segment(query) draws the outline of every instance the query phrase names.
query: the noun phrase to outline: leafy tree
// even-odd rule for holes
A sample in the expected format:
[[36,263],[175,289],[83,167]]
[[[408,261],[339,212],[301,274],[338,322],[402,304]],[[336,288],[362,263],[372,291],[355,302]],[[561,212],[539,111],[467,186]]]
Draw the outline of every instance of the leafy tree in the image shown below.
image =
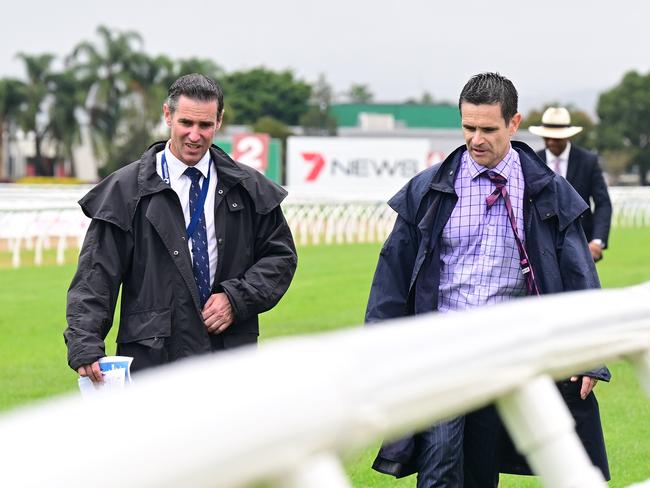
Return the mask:
[[634,155],[631,150],[625,149],[613,150],[609,149],[601,150],[601,156],[609,178],[609,184],[617,184],[621,175],[622,175],[630,164]]
[[[267,133],[270,137],[279,139],[281,144],[281,152],[284,156],[286,153],[286,139],[293,134],[289,127],[285,124],[278,120],[268,116],[264,116],[257,120],[251,127],[251,131],[258,133]],[[283,157],[282,165],[283,167],[282,172],[286,172],[286,162]]]
[[283,143],[292,133],[289,127],[285,124],[278,120],[268,116],[264,116],[257,120],[251,127],[252,131],[258,133],[267,133],[270,137],[280,139]]
[[336,135],[337,129],[337,121],[330,113],[330,108],[333,98],[333,90],[322,73],[312,88],[308,111],[301,116],[300,120],[300,124],[303,128],[305,134],[325,136],[330,135]]
[[624,151],[630,154],[630,164],[638,166],[641,185],[648,185],[647,174],[650,169],[650,73],[644,75],[634,71],[626,73],[620,83],[610,90],[600,95],[597,106],[597,112],[600,119],[598,144],[601,149]]
[[210,59],[192,57],[190,58],[181,59],[176,62],[175,73],[173,78],[168,85],[177,78],[185,74],[198,73],[202,74],[220,82],[222,77],[226,74],[220,66]]
[[422,94],[419,99],[413,98],[414,97],[408,98],[405,102],[406,104],[419,105],[427,105],[446,106],[450,106],[455,107],[456,103],[452,101],[448,100],[436,100],[435,98],[429,91],[425,90]]
[[424,91],[420,99],[420,104],[426,105],[430,105],[435,103],[434,97],[433,96],[430,92],[426,91]]
[[367,104],[373,102],[374,96],[367,84],[352,84],[347,93],[347,97],[351,103],[363,104]]
[[47,174],[42,155],[42,142],[48,130],[47,120],[43,118],[44,103],[48,94],[48,85],[52,72],[51,66],[55,56],[51,54],[30,55],[20,52],[17,56],[24,62],[27,79],[25,90],[26,102],[20,116],[20,122],[24,131],[34,134],[34,162],[37,176]]
[[9,78],[4,79],[0,79],[0,178],[7,176],[4,172],[5,166],[4,157],[5,151],[3,145],[4,141],[10,142],[12,139],[21,108],[26,101],[25,89],[25,85],[22,81]]
[[291,71],[275,72],[262,67],[244,71],[239,71],[226,75],[223,80],[225,96],[234,112],[232,123],[243,124],[252,124],[263,116],[270,116],[288,125],[294,125],[298,123],[300,116],[307,111],[311,88],[307,83],[296,79]]
[[524,118],[521,125],[522,129],[526,129],[531,126],[537,126],[542,125],[542,117],[545,110],[549,107],[554,106],[554,107],[563,106],[569,110],[571,118],[571,125],[584,127],[582,131],[571,138],[571,141],[588,149],[593,150],[597,149],[597,142],[596,125],[587,113],[570,104],[561,104],[557,102],[553,102],[544,105],[542,109],[538,110],[531,110]]

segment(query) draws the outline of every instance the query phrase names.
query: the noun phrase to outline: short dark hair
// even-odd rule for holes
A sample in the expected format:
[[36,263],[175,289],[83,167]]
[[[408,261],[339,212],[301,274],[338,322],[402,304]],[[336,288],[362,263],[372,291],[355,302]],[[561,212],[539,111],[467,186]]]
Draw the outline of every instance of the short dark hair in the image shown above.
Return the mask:
[[500,104],[502,115],[507,125],[515,114],[518,112],[518,95],[516,89],[511,81],[498,73],[494,72],[487,72],[475,75],[466,83],[461,92],[459,99],[459,111],[463,102],[465,102],[476,105],[485,104]]
[[220,119],[223,113],[224,105],[224,97],[222,88],[214,79],[201,74],[193,73],[181,76],[173,82],[168,91],[167,104],[171,113],[175,113],[180,96],[183,95],[191,99],[206,102],[217,100],[217,118]]

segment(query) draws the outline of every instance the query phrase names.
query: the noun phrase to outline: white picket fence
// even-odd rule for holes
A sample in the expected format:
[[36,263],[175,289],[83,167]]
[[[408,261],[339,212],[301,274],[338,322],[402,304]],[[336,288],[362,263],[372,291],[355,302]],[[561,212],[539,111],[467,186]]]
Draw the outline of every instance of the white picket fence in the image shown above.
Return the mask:
[[[57,263],[63,263],[65,249],[72,245],[80,247],[89,223],[75,202],[91,187],[29,186],[0,184],[0,250],[11,250],[13,267],[20,267],[22,250],[35,250],[34,259],[35,264],[41,264],[43,250],[56,246],[57,252],[56,257]],[[282,207],[298,245],[382,242],[390,231],[395,219],[395,213],[381,200],[374,196],[324,197],[290,194]],[[650,187],[611,187],[610,192],[614,208],[613,227],[629,227],[650,226]]]
[[[650,282],[633,287],[525,298],[500,305],[454,314],[434,314],[330,333],[269,341],[258,347],[188,360],[142,374],[131,388],[85,401],[75,394],[0,416],[0,486],[20,487],[221,487],[268,486],[286,488],[350,488],[340,460],[380,440],[395,437],[494,402],[517,446],[547,488],[590,488],[607,486],[599,470],[592,466],[574,431],[572,419],[552,381],[621,357],[631,361],[645,391],[650,395]],[[650,462],[644,469],[650,478]]]
[[89,221],[80,210],[77,202],[92,186],[44,185],[24,185],[0,184],[0,250],[11,252],[13,267],[19,267],[22,262],[21,255],[23,250],[34,250],[34,264],[41,265],[43,260],[43,251],[56,245],[56,263],[63,264],[65,250],[71,245],[80,249]]
[[611,187],[609,191],[612,202],[613,210],[612,225],[615,227],[639,227],[650,226],[650,187]]

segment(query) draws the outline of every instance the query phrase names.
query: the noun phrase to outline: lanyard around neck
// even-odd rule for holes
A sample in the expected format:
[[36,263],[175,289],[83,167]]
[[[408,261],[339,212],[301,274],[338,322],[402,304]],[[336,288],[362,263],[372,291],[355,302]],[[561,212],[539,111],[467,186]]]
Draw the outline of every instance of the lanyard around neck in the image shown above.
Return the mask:
[[520,258],[520,266],[525,279],[528,292],[529,295],[540,295],[539,289],[537,283],[528,255],[523,242],[519,236],[516,219],[510,198],[506,187],[507,179],[498,173],[490,171],[486,171],[480,174],[486,177],[495,185],[496,189],[487,197],[486,202],[488,210],[497,201],[499,196],[503,198],[507,214],[514,236]]
[[[186,229],[187,237],[191,238],[193,235],[203,210],[209,187],[211,172],[211,165],[212,161],[210,157],[209,161],[207,175],[204,179],[201,189],[200,195],[191,217],[189,225]],[[170,185],[169,172],[164,149],[163,151],[161,161],[161,167],[163,175],[163,181]]]

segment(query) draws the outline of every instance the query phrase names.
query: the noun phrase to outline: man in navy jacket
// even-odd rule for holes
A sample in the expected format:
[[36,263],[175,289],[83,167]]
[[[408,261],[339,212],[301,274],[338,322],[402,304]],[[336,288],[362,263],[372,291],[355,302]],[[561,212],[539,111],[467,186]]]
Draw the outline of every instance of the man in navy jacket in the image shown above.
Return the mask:
[[[547,167],[527,145],[510,141],[522,117],[517,111],[517,92],[511,82],[497,73],[484,73],[471,78],[461,93],[459,104],[466,145],[458,148],[443,162],[417,175],[388,202],[398,215],[393,231],[382,248],[372,285],[366,315],[368,323],[417,314],[459,310],[505,301],[529,294],[546,294],[600,287],[592,257],[579,218],[588,207],[571,186]],[[507,445],[507,437],[492,406],[437,424],[422,432],[384,445],[373,465],[376,470],[399,477],[418,472],[417,488],[450,487],[497,487],[499,472],[530,473],[524,461],[502,452],[501,445]],[[576,421],[576,429],[593,462],[608,479],[609,474],[597,402],[592,390],[597,379],[610,380],[606,367],[557,383]]]
[[529,131],[544,138],[546,149],[538,152],[538,156],[554,171],[567,179],[580,195],[589,207],[582,217],[582,223],[594,261],[599,261],[603,256],[603,249],[607,248],[612,212],[612,207],[605,180],[596,155],[579,146],[571,143],[570,138],[582,131],[582,127],[572,126],[569,111],[563,107],[549,107],[544,113],[542,119],[542,126],[529,126]]

